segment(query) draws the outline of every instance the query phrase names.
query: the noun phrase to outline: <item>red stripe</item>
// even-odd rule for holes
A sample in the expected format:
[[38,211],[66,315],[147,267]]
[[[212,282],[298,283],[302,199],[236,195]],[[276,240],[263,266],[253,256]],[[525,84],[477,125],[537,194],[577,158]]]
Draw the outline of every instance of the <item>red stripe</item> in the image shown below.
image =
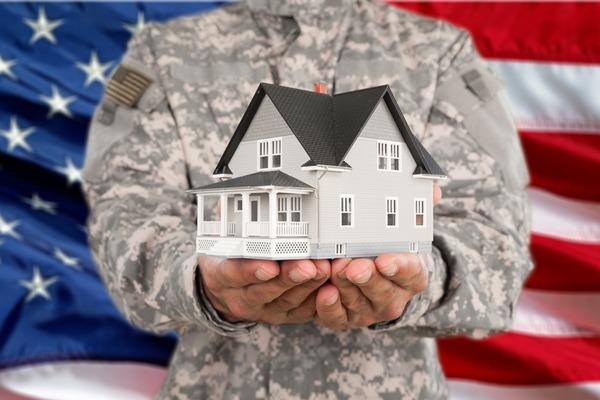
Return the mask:
[[477,341],[464,338],[438,340],[441,361],[446,376],[450,378],[470,379],[493,383],[513,385],[555,384],[553,383],[600,381],[600,337],[582,338],[543,338],[513,333],[507,333],[481,341]]
[[592,291],[600,291],[600,245],[576,243],[533,234],[531,238],[531,250],[535,263],[535,268],[526,283],[526,288],[556,291],[569,291],[573,292]]
[[568,197],[600,202],[600,184],[598,184],[600,177],[600,134],[548,133],[520,131],[521,138],[531,175],[531,185]]
[[426,15],[447,20],[470,31],[481,54],[487,58],[547,61],[581,63],[600,63],[600,3],[596,2],[528,2],[414,2],[388,1],[396,5]]

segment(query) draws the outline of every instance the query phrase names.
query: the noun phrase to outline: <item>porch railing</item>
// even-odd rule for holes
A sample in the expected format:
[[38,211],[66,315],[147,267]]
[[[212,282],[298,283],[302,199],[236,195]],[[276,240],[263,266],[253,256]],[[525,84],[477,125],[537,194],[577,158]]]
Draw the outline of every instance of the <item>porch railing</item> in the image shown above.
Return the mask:
[[251,222],[247,223],[247,232],[248,236],[259,236],[268,237],[269,235],[269,222]]
[[277,222],[277,237],[283,236],[290,237],[308,237],[308,222]]
[[[277,222],[276,231],[276,237],[308,237],[308,222]],[[247,235],[255,237],[269,237],[270,222],[251,222],[247,223]],[[204,221],[199,224],[198,235],[204,235],[219,236],[221,233],[221,221]],[[234,236],[241,233],[236,232],[236,222],[227,222],[227,236]]]
[[[198,233],[204,235],[220,235],[221,231],[221,221],[204,221],[199,223],[200,225],[198,229]],[[227,235],[235,235],[236,231],[236,226],[235,222],[227,222]]]

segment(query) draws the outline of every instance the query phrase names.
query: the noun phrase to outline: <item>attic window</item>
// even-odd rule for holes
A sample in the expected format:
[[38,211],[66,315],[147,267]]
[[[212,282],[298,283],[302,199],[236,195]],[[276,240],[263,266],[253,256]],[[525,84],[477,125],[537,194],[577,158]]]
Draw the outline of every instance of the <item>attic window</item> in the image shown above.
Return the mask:
[[278,169],[281,168],[282,144],[282,138],[275,138],[273,139],[262,140],[258,141],[258,170]]
[[377,141],[377,170],[385,170],[401,172],[401,143],[397,142],[385,141]]

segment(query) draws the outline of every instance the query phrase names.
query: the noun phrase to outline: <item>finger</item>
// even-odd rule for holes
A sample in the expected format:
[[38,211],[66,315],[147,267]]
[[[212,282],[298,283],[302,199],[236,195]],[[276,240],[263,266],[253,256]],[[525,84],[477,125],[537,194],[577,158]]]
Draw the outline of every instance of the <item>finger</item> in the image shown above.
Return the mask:
[[204,279],[207,285],[212,288],[239,288],[253,284],[264,282],[274,278],[280,273],[280,267],[278,263],[274,261],[268,260],[230,259],[207,256],[199,256],[198,261]]
[[434,206],[438,204],[441,201],[442,197],[442,192],[440,186],[436,183],[434,183],[433,186],[433,202]]
[[362,325],[385,320],[394,320],[400,317],[408,301],[412,296],[411,292],[399,286],[378,272],[375,265],[370,259],[356,259],[346,268],[346,275],[349,281],[353,282],[359,290],[362,296],[367,299],[372,311],[371,316],[374,320],[369,320],[369,315],[365,315],[365,311],[357,312],[356,318],[351,318],[351,321],[357,320],[358,325]]
[[[280,272],[275,279],[249,286],[245,290],[244,295],[247,302],[253,305],[270,303],[280,297],[283,293],[296,286],[300,285],[313,279],[319,280],[325,278],[316,274],[320,272],[312,260],[304,259],[306,260],[290,260],[282,262],[280,266]],[[291,306],[296,306],[300,303],[293,302]],[[291,303],[294,300],[288,299]],[[293,299],[296,299],[295,295]]]
[[320,288],[317,294],[315,303],[316,305],[316,312],[315,321],[320,325],[332,329],[340,329],[346,327],[348,323],[348,315],[344,306],[342,305],[341,296],[337,288],[331,284],[327,284]]
[[317,291],[313,291],[301,304],[285,313],[285,319],[284,323],[304,323],[313,320],[316,312],[316,301]]
[[[268,304],[268,308],[274,312],[287,312],[299,307],[330,277],[330,263],[326,260],[312,260],[317,271],[314,277],[311,279],[288,289]],[[287,265],[283,266],[284,271]]]
[[392,282],[414,294],[418,293],[426,289],[428,282],[428,274],[424,261],[419,255],[410,253],[387,253],[379,256],[375,261],[375,266],[380,273]]
[[[332,276],[331,281],[339,291],[342,304],[348,310],[350,320],[354,314],[359,315],[372,312],[372,308],[368,298],[365,297],[358,286],[352,281],[348,275],[348,270],[352,265],[356,265],[360,268],[365,266],[365,264],[371,264],[369,268],[373,271],[375,268],[372,261],[367,259],[335,259],[332,264]],[[366,276],[358,276],[355,274],[352,279],[360,281]]]

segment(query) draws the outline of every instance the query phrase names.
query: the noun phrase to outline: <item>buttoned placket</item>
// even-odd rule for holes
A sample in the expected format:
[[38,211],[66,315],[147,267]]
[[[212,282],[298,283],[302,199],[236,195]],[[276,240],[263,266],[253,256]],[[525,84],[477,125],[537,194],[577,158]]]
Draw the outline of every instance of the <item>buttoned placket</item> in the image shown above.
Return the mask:
[[[329,92],[333,94],[335,85],[335,71],[346,41],[351,29],[351,21],[356,8],[357,0],[317,0],[320,6],[309,9],[294,10],[293,15],[277,15],[268,8],[273,7],[268,0],[248,1],[256,23],[267,39],[265,44],[266,48],[263,54],[270,67],[273,83],[310,90],[315,82],[324,81],[328,83]],[[276,12],[287,12],[290,10],[278,8]],[[340,3],[337,10],[331,3]]]

